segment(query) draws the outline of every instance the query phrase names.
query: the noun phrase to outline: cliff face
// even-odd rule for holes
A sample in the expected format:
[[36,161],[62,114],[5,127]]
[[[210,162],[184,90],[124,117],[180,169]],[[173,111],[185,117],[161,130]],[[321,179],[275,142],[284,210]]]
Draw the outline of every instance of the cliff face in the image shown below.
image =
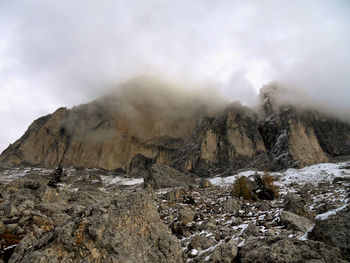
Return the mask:
[[60,108],[54,113],[34,121],[23,136],[0,155],[0,162],[7,165],[29,165],[52,167],[59,165],[66,166],[99,167],[111,170],[120,168],[131,174],[136,174],[155,163],[169,165],[179,170],[204,175],[221,173],[247,167],[254,167],[262,169],[276,170],[328,161],[331,156],[350,155],[350,125],[328,116],[312,111],[301,111],[290,106],[278,105],[269,91],[262,93],[262,109],[258,114],[249,108],[232,104],[220,109],[210,109],[202,101],[186,97],[177,97],[176,93],[163,92],[158,89],[153,89],[152,83],[146,87],[136,84],[134,88],[123,87],[115,94],[72,109]]
[[202,175],[206,175],[214,173],[221,173],[227,170],[242,168],[254,160],[261,155],[266,155],[266,150],[263,139],[260,133],[256,114],[247,108],[237,105],[231,105],[216,116],[211,118],[206,118],[181,147],[177,152],[173,164],[174,167],[180,170],[196,173]]
[[98,167],[111,170],[118,168],[128,171],[134,157],[139,154],[152,159],[156,159],[158,163],[170,164],[176,149],[180,147],[185,139],[194,129],[197,123],[206,110],[201,102],[193,99],[186,101],[181,101],[171,92],[163,92],[159,89],[135,82],[120,88],[118,92],[87,104],[78,106],[70,110],[62,108],[51,114],[34,121],[23,136],[0,155],[0,162],[9,165],[19,165],[26,164],[47,167],[53,167],[58,165],[69,166]]

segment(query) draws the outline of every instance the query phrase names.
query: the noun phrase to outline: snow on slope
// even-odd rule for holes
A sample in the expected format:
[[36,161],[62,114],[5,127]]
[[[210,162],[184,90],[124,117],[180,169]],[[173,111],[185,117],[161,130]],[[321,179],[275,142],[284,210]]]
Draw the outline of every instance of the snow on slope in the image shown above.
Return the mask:
[[[314,165],[305,167],[300,169],[296,169],[290,168],[283,172],[271,172],[270,175],[276,178],[276,184],[280,186],[287,186],[292,183],[296,183],[301,184],[311,183],[315,185],[324,180],[331,182],[337,177],[350,178],[350,169],[344,169],[347,163],[322,163]],[[226,186],[232,184],[238,177],[242,176],[246,176],[248,177],[257,173],[261,175],[265,172],[258,171],[248,170],[250,171],[241,172],[237,174],[231,176],[225,177],[216,177],[209,179],[212,184],[220,186]]]

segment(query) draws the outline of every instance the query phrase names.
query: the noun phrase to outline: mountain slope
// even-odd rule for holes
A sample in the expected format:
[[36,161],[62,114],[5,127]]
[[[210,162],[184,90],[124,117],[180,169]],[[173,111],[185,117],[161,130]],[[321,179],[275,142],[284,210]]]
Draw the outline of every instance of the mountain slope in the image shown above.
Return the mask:
[[0,163],[7,165],[30,165],[47,167],[64,166],[97,167],[111,170],[120,168],[132,175],[135,164],[143,169],[153,162],[172,166],[178,170],[204,175],[214,174],[249,167],[272,170],[278,170],[290,167],[298,167],[328,161],[331,156],[350,155],[350,125],[334,118],[318,112],[301,110],[289,105],[278,105],[274,99],[274,94],[270,89],[262,90],[262,99],[261,110],[257,112],[238,104],[220,105],[214,103],[208,104],[206,99],[179,93],[176,89],[165,88],[163,83],[140,79],[123,85],[116,92],[93,102],[69,109],[61,108],[52,114],[43,117],[33,122],[24,135],[1,154]]

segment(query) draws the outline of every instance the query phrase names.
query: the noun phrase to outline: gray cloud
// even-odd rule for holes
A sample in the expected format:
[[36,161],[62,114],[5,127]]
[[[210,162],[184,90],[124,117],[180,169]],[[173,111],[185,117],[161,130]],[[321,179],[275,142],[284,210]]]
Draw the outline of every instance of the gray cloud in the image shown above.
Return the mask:
[[239,100],[246,104],[254,104],[259,87],[273,81],[291,90],[300,89],[309,99],[304,101],[343,115],[349,113],[350,63],[350,5],[348,1],[233,1],[185,0],[173,1],[150,0],[144,1],[114,1],[110,0],[92,1],[55,1],[32,0],[28,1],[0,1],[0,37],[4,40],[0,45],[0,98],[2,102],[0,120],[3,124],[0,133],[0,150],[20,136],[33,119],[52,111],[59,106],[72,106],[96,98],[117,84],[140,74],[158,75],[176,82],[183,80],[205,86],[214,86],[230,100]]

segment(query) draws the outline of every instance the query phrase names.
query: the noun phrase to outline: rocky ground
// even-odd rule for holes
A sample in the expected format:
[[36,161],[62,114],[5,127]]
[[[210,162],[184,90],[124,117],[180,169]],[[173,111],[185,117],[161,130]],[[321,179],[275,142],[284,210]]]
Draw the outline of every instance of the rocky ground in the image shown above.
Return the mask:
[[[232,191],[234,181],[241,176],[251,178],[264,172],[247,171],[224,177],[217,176],[206,180],[190,180],[188,186],[166,188],[153,190],[151,186],[143,190],[143,179],[98,169],[64,169],[62,180],[55,183],[53,187],[48,186],[52,182],[53,170],[38,168],[11,168],[2,167],[0,173],[0,226],[1,262],[348,262],[350,258],[350,209],[348,205],[350,189],[350,164],[344,162],[336,164],[321,164],[299,169],[289,169],[284,172],[271,174],[279,188],[279,196],[273,200],[246,200],[233,196]],[[163,169],[165,175],[173,173],[170,169]],[[155,167],[158,172],[161,168]]]

